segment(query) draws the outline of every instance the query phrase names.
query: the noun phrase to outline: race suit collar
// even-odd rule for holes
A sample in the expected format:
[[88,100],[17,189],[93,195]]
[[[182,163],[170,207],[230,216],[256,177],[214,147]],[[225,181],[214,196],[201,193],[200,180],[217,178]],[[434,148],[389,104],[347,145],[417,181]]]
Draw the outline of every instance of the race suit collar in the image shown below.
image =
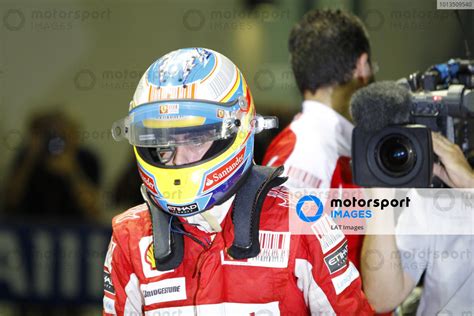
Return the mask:
[[302,105],[303,109],[303,117],[306,117],[310,121],[312,126],[320,133],[331,133],[326,135],[332,139],[334,139],[338,149],[338,153],[342,156],[351,157],[351,147],[353,124],[340,114],[338,113],[328,105],[322,103],[314,100],[305,100]]

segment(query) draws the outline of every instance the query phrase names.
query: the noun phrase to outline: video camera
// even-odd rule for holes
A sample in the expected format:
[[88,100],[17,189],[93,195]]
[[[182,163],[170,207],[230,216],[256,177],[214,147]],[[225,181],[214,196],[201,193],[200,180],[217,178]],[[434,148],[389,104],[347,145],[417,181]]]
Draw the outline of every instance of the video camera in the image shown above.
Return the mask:
[[411,187],[415,188],[442,187],[441,181],[432,181],[432,172],[435,159],[432,148],[431,131],[439,132],[453,142],[459,145],[467,158],[474,153],[474,61],[458,60],[432,66],[423,74],[416,73],[397,83],[375,83],[356,92],[351,102],[352,113],[356,126],[353,132],[352,149],[352,162],[354,181],[357,185],[365,187]]

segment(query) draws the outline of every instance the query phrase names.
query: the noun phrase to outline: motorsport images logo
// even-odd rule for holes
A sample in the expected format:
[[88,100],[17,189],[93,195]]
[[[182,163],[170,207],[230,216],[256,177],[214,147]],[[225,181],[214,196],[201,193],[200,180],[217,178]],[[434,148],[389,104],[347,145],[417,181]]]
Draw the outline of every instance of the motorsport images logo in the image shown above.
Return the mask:
[[320,199],[313,195],[306,195],[299,199],[297,203],[296,208],[297,214],[300,219],[306,222],[314,222],[318,220],[322,216],[324,208],[322,203]]
[[317,221],[324,213],[325,208],[329,207],[329,216],[334,219],[368,219],[373,217],[374,209],[382,211],[387,207],[391,207],[395,208],[400,207],[402,208],[410,206],[410,199],[408,196],[402,199],[389,199],[379,198],[369,199],[353,196],[350,198],[340,198],[338,193],[337,197],[326,196],[326,202],[324,205],[320,198],[313,195],[306,195],[300,198],[296,205],[296,212],[299,218],[305,222],[311,223]]

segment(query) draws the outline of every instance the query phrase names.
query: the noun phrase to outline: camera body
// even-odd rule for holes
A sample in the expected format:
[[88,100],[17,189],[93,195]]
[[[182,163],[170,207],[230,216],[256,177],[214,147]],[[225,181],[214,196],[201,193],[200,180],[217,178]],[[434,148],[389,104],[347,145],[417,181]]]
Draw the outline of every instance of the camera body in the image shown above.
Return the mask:
[[450,59],[448,62],[434,65],[422,74],[419,72],[412,73],[408,78],[408,82],[412,91],[416,91],[422,89],[426,91],[433,91],[446,89],[453,84],[459,84],[471,89],[474,89],[474,60]]
[[[376,131],[371,131],[363,126],[355,126],[352,137],[352,165],[354,181],[357,185],[365,187],[394,187],[425,188],[442,185],[442,183],[433,182],[432,177],[433,164],[436,159],[433,153],[431,131],[439,132],[452,142],[459,145],[467,157],[474,154],[474,90],[470,89],[472,85],[473,68],[465,65],[473,65],[464,61],[463,71],[455,73],[461,75],[462,81],[454,79],[453,65],[452,64],[448,75],[437,75],[435,81],[431,78],[438,69],[444,69],[439,65],[433,66],[424,74],[422,85],[428,82],[430,89],[411,93],[410,104],[409,123],[402,125],[391,125]],[[438,84],[434,87],[443,89],[432,91],[434,81]]]

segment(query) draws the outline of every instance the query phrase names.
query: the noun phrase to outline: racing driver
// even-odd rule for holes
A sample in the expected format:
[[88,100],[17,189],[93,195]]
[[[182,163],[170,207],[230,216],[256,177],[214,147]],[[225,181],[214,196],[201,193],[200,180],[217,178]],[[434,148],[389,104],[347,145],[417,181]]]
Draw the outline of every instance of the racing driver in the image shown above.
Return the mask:
[[[254,134],[277,125],[276,118],[259,116],[256,112],[250,90],[240,70],[226,57],[212,50],[201,48],[188,48],[170,52],[153,63],[142,77],[130,104],[128,116],[114,123],[112,130],[115,140],[126,139],[133,147],[142,182],[141,191],[145,202],[113,218],[113,233],[104,265],[104,315],[350,315],[367,315],[373,312],[362,291],[358,270],[347,259],[347,242],[342,232],[336,230],[324,235],[295,235],[288,230],[288,191],[283,187],[282,168],[261,167],[253,163]],[[327,220],[323,217],[314,224],[324,228]]]

